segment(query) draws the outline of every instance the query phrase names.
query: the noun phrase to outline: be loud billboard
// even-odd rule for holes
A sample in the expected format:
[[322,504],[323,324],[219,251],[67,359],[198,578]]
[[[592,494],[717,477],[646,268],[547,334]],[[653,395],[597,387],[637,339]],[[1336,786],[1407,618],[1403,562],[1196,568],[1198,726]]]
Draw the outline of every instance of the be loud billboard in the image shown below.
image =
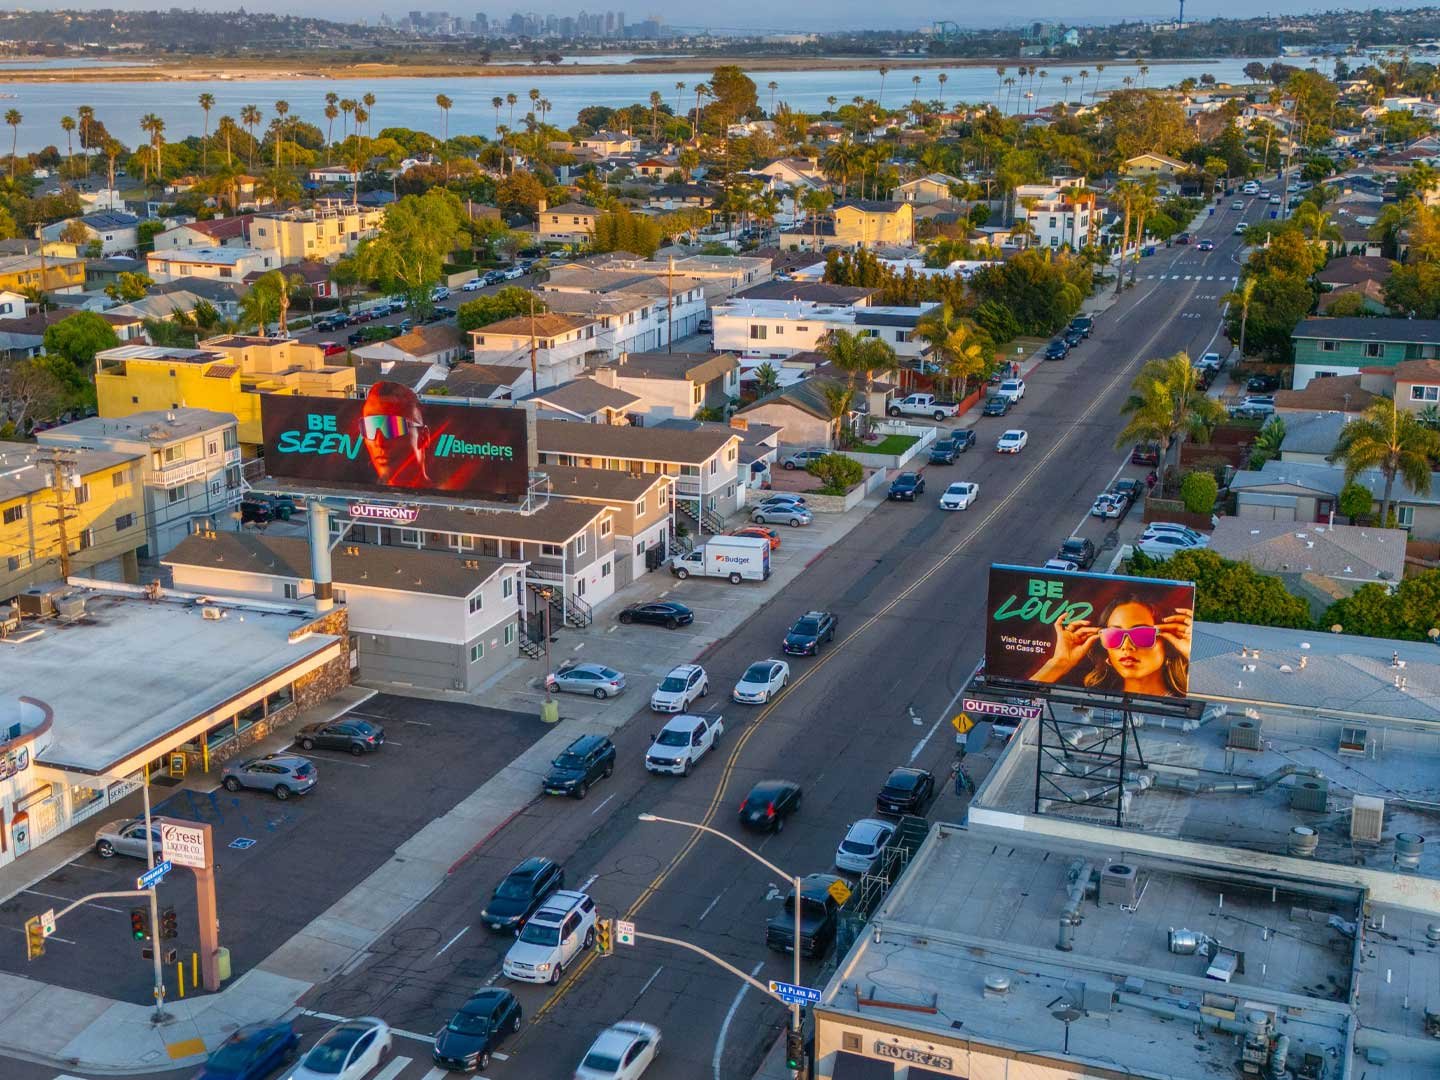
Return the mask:
[[425,403],[408,387],[383,380],[373,385],[364,399],[267,395],[262,398],[262,424],[267,472],[273,477],[312,481],[330,487],[518,501],[526,496],[533,443],[529,409]]
[[1079,690],[1164,698],[1187,697],[1194,605],[1194,583],[995,565],[990,570],[987,612],[985,661],[986,679],[1062,686]]

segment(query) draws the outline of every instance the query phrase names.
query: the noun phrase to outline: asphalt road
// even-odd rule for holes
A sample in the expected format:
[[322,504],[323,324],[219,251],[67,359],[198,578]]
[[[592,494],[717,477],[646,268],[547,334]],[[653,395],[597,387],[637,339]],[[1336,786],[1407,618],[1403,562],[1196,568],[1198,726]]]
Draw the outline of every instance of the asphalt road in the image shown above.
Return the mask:
[[[1227,198],[1197,234],[1216,240],[1215,252],[1172,247],[1140,261],[1138,284],[1098,320],[1094,335],[1064,360],[1035,370],[1023,403],[1006,418],[978,421],[979,445],[951,466],[930,469],[931,488],[917,503],[882,505],[735,633],[702,658],[714,689],[706,704],[724,711],[727,731],[720,748],[684,779],[648,775],[640,764],[650,735],[662,725],[644,707],[648,686],[615,704],[636,710],[636,718],[618,734],[619,767],[583,801],[548,799],[531,804],[385,938],[369,958],[301,1003],[320,1015],[376,1015],[418,1037],[436,1030],[475,987],[504,980],[498,969],[508,941],[486,934],[476,916],[495,884],[521,858],[539,852],[565,861],[570,886],[584,885],[606,915],[630,918],[640,931],[690,940],[760,978],[790,979],[791,960],[764,948],[764,921],[778,909],[782,881],[722,841],[677,827],[636,821],[640,811],[708,823],[747,843],[790,874],[827,870],[849,822],[873,812],[873,795],[894,765],[912,763],[947,776],[954,749],[944,720],[981,655],[987,566],[994,562],[1042,562],[1075,530],[1101,544],[1115,524],[1086,516],[1093,497],[1120,474],[1143,475],[1114,444],[1129,383],[1142,361],[1182,350],[1197,356],[1216,340],[1222,297],[1238,272],[1235,214]],[[738,1080],[750,1077],[787,1017],[784,1010],[709,962],[675,948],[643,942],[607,958],[588,957],[572,965],[558,990],[517,985],[526,1025],[486,1074],[490,1078],[567,1079],[597,1031],[623,1017],[647,1020],[663,1028],[666,1051],[647,1075],[658,1080]],[[798,612],[818,606],[839,614],[840,637],[816,659],[793,658],[791,687],[770,706],[744,708],[723,701],[736,678],[755,659],[777,654],[782,635]],[[734,809],[756,778],[791,776],[805,785],[804,807],[781,834],[756,839],[737,830]],[[980,482],[980,500],[967,512],[946,514],[934,505],[945,483],[962,479]],[[401,1038],[396,1053],[413,1059],[386,1080],[430,1078],[427,1047],[417,1038]],[[991,453],[995,437],[1010,426],[1029,430],[1029,448],[1014,457]],[[954,816],[945,795],[932,816]],[[52,1075],[16,1067],[19,1080]],[[322,1016],[303,1019],[308,1031],[324,1027]]]

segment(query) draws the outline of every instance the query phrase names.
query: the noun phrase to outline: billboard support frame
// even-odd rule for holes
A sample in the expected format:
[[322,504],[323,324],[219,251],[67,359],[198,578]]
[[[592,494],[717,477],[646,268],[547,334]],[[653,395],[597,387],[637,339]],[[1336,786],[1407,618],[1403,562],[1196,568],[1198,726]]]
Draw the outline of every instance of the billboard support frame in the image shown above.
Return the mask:
[[[1126,787],[1133,762],[1141,769],[1147,768],[1133,716],[1133,703],[1128,697],[1098,705],[1110,714],[1102,719],[1093,713],[1098,704],[1069,703],[1072,717],[1064,717],[1055,710],[1056,701],[1046,694],[1043,713],[1037,725],[1036,765],[1033,813],[1040,815],[1042,803],[1076,805],[1108,805],[1113,799],[1116,827],[1123,827]],[[1099,783],[1076,788],[1062,782],[1072,785],[1089,780]]]

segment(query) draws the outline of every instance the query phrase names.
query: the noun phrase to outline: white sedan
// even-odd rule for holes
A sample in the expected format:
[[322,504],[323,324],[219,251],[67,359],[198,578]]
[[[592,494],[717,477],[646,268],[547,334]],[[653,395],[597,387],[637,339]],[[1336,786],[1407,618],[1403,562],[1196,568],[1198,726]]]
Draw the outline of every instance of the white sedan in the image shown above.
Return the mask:
[[361,1080],[377,1067],[391,1048],[392,1038],[389,1027],[382,1021],[371,1016],[340,1022],[324,1035],[304,1056],[290,1074],[289,1080]]
[[786,662],[773,658],[751,663],[734,688],[732,696],[737,703],[760,704],[769,702],[788,682],[790,670]]
[[895,824],[878,819],[868,818],[853,823],[838,848],[835,857],[835,865],[842,870],[862,874],[870,872],[876,860],[896,831]]
[[1012,429],[1004,432],[997,441],[996,448],[997,452],[1004,453],[1018,454],[1028,443],[1028,432],[1020,429]]
[[1197,550],[1208,546],[1208,544],[1194,541],[1178,533],[1159,533],[1146,536],[1137,544],[1138,549],[1146,555],[1154,558],[1165,559],[1178,551]]
[[1092,505],[1090,515],[1103,519],[1123,517],[1128,504],[1124,498],[1110,493],[1106,493],[1097,497]]
[[978,483],[970,482],[956,482],[949,485],[939,499],[939,507],[944,510],[967,510],[974,500],[978,498],[979,488]]
[[627,1020],[613,1025],[598,1036],[575,1071],[574,1080],[638,1080],[658,1055],[661,1038],[659,1029],[653,1025]]

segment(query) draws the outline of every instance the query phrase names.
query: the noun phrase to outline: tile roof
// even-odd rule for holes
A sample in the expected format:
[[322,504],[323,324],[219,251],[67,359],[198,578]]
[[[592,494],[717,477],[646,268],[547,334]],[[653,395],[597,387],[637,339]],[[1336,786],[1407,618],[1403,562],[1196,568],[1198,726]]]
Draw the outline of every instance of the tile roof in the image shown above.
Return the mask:
[[228,379],[240,370],[239,365],[218,363],[213,365],[204,371],[204,377],[211,378],[221,378]]
[[218,241],[237,238],[245,239],[249,224],[255,215],[247,214],[236,216],[189,222],[176,228],[185,228],[200,233]]
[[1360,256],[1350,255],[1333,259],[1315,275],[1318,280],[1323,283],[1353,284],[1369,280],[1383,282],[1388,280],[1394,269],[1395,264],[1390,260],[1382,257]]
[[538,420],[536,426],[539,452],[696,465],[702,464],[733,439],[739,440],[739,432],[695,432],[624,426],[588,424],[551,420]]
[[1396,382],[1440,382],[1440,360],[1434,359],[1404,360],[1393,368],[1393,376]]
[[1339,410],[1354,413],[1364,411],[1378,395],[1362,388],[1360,374],[1313,379],[1301,390],[1278,390],[1274,396],[1277,411],[1297,410],[1308,411],[1328,411]]

